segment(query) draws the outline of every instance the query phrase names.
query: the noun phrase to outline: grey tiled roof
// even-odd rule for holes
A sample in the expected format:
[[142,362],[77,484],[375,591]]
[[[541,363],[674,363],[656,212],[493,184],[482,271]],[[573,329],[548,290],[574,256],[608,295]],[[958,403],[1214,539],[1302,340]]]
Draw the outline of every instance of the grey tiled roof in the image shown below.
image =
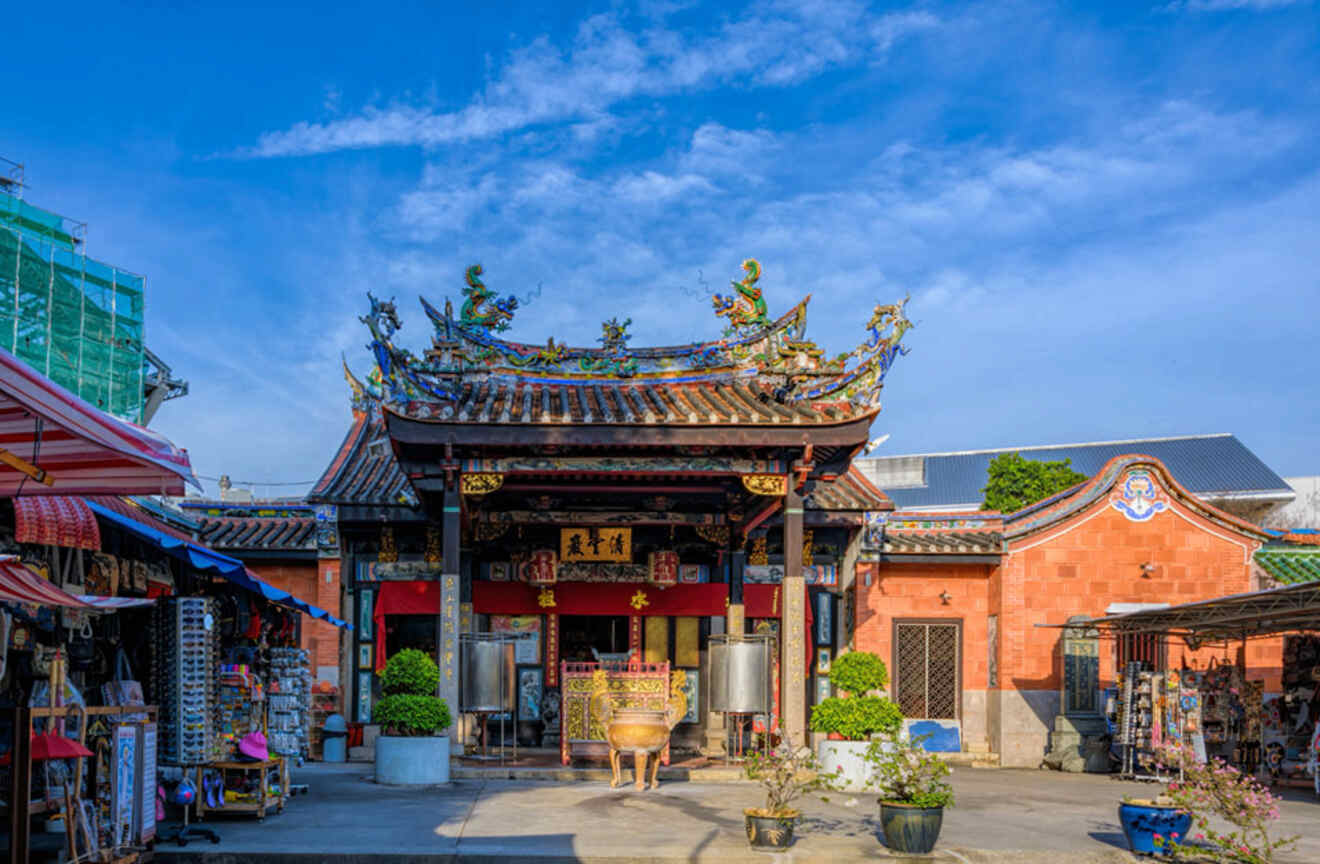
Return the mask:
[[1164,463],[1177,481],[1193,493],[1204,498],[1250,498],[1290,499],[1294,490],[1232,434],[1220,434],[1118,441],[856,459],[854,464],[877,486],[884,490],[900,510],[955,507],[975,509],[981,502],[990,460],[1001,453],[1018,452],[1025,458],[1042,461],[1071,460],[1071,468],[1091,477],[1116,455],[1135,454],[1154,456]]

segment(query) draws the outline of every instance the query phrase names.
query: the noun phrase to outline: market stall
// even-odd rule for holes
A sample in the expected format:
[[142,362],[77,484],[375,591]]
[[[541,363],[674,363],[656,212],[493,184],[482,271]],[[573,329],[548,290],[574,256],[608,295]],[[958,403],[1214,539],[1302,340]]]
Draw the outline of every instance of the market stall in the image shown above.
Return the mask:
[[[1311,787],[1320,797],[1320,773],[1317,769],[1320,741],[1316,720],[1320,710],[1320,636],[1320,583],[1309,582],[1189,604],[1140,610],[1093,619],[1087,624],[1118,638],[1153,637],[1180,639],[1186,649],[1181,669],[1158,669],[1147,663],[1133,662],[1122,670],[1113,712],[1124,772],[1135,777],[1153,771],[1152,752],[1162,744],[1186,739],[1201,759],[1220,758],[1248,773],[1262,775],[1277,784]],[[1282,639],[1280,692],[1268,693],[1260,669],[1246,668],[1247,642]]]

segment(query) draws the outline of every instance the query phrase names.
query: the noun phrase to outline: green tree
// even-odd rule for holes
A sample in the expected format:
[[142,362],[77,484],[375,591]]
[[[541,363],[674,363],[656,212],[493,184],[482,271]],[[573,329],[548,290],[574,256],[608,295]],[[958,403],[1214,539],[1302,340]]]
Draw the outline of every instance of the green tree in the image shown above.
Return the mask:
[[1087,480],[1087,476],[1070,469],[1070,459],[1046,462],[1025,459],[1018,453],[1004,453],[991,460],[988,467],[988,484],[983,488],[984,498],[981,509],[1009,513],[1014,512]]

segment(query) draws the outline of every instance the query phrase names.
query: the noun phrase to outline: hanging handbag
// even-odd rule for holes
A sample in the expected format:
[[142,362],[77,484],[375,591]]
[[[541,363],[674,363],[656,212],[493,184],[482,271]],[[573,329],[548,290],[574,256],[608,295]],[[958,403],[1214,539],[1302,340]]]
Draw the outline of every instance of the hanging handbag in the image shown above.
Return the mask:
[[114,556],[100,552],[91,554],[91,564],[85,576],[85,586],[88,594],[98,596],[116,596],[119,580],[119,564]]
[[[126,652],[121,647],[117,650],[115,664],[115,680],[106,683],[102,688],[102,697],[107,706],[144,706],[145,700],[141,683],[133,679],[132,672]],[[144,713],[126,715],[122,718],[124,722],[145,722],[147,718]]]

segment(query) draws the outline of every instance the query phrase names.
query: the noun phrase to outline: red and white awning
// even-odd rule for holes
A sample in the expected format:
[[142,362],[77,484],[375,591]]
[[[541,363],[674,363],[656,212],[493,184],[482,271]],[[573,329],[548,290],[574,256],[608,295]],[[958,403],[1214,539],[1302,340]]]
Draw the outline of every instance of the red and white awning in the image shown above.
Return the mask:
[[101,545],[99,526],[94,515],[81,497],[53,495],[32,497],[26,495],[13,499],[16,527],[15,538],[17,542],[100,551]]
[[187,453],[151,431],[106,414],[30,368],[5,350],[0,349],[0,498],[24,495],[125,494],[183,494],[186,482],[200,488],[193,474]]
[[22,564],[17,557],[10,555],[0,556],[0,600],[46,606],[74,608],[89,608],[89,604],[65,592]]

